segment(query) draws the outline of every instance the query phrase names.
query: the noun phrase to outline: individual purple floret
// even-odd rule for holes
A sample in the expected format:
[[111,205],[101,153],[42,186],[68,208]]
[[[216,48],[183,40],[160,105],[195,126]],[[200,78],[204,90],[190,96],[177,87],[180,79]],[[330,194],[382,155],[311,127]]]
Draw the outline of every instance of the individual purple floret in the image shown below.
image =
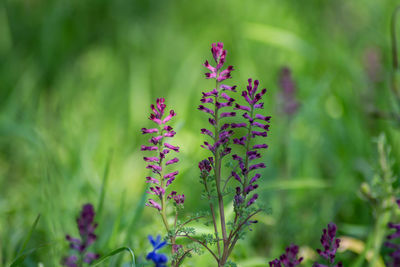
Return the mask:
[[98,223],[94,223],[95,212],[93,206],[90,204],[83,205],[80,217],[77,218],[77,225],[79,230],[80,238],[74,238],[69,235],[65,235],[70,244],[70,248],[78,252],[79,256],[73,255],[64,258],[62,262],[64,266],[72,267],[76,267],[83,262],[90,264],[99,257],[99,255],[91,252],[87,252],[88,247],[95,241],[97,237],[94,233]]
[[[167,187],[173,182],[178,174],[178,171],[166,172],[167,166],[173,165],[180,160],[176,157],[172,157],[167,160],[167,156],[171,151],[175,152],[179,152],[179,147],[166,142],[165,139],[174,137],[176,133],[168,123],[176,114],[173,109],[166,113],[165,98],[158,98],[156,101],[156,105],[151,105],[152,112],[150,115],[149,119],[153,121],[157,127],[148,129],[146,128],[142,128],[142,134],[151,134],[152,136],[148,141],[150,145],[142,145],[141,150],[144,151],[155,151],[153,156],[149,157],[144,157],[144,159],[148,164],[146,168],[152,170],[153,176],[146,177],[147,183],[151,183],[153,185],[148,193],[155,196],[158,199],[149,199],[146,205],[154,208],[160,211],[164,208],[165,196]],[[169,197],[166,199],[173,199],[178,204],[183,204],[185,199],[184,195],[178,195],[174,197]]]
[[321,243],[323,247],[324,250],[317,249],[318,254],[324,258],[326,259],[329,264],[330,265],[326,265],[318,263],[317,262],[313,264],[313,267],[329,267],[327,266],[339,267],[343,266],[341,262],[337,263],[336,265],[332,265],[335,261],[336,252],[339,247],[340,243],[340,239],[336,238],[337,227],[333,222],[329,223],[327,229],[323,229],[323,234],[321,237]]
[[[392,242],[393,239],[396,239],[400,237],[400,223],[395,224],[390,222],[388,225],[389,228],[395,230],[395,232],[387,236],[387,241],[383,244],[387,247],[394,250],[393,252],[388,255],[391,257],[392,261],[390,266],[391,266],[395,267],[400,266],[400,245]],[[398,206],[400,207],[400,199],[396,201]]]
[[[233,128],[244,128],[247,130],[245,135],[233,139],[233,143],[242,146],[245,151],[245,156],[244,158],[236,154],[231,157],[236,161],[240,171],[236,170],[232,171],[232,176],[241,184],[242,188],[241,192],[244,199],[254,190],[259,186],[255,183],[262,176],[258,173],[252,172],[266,167],[264,163],[255,163],[256,160],[261,158],[261,150],[267,148],[268,144],[255,144],[257,137],[267,137],[269,129],[270,116],[266,116],[259,114],[259,110],[263,109],[264,103],[260,101],[267,90],[265,88],[259,91],[259,81],[255,80],[253,84],[252,79],[248,79],[248,83],[247,90],[242,91],[242,96],[247,104],[243,105],[236,104],[235,109],[243,112],[242,116],[246,122],[244,123],[234,123],[230,126]],[[247,207],[253,204],[258,197],[255,193],[246,204]]]
[[161,240],[161,236],[159,234],[155,240],[150,234],[148,237],[148,238],[153,248],[153,250],[149,253],[147,254],[146,258],[147,260],[151,260],[154,262],[155,266],[156,267],[164,267],[168,266],[166,264],[168,260],[167,256],[166,255],[161,253],[157,253],[157,251],[164,247],[167,243],[166,242]]
[[283,67],[280,73],[279,84],[282,90],[281,95],[280,93],[282,100],[283,112],[290,116],[294,115],[297,111],[300,105],[295,95],[296,93],[296,88],[294,80],[292,79],[291,70],[287,67]]
[[298,258],[297,259],[297,255],[299,251],[299,249],[297,245],[293,244],[286,248],[286,249],[285,253],[280,256],[279,258],[269,262],[270,267],[294,267],[298,265],[302,262],[303,258],[302,257]]

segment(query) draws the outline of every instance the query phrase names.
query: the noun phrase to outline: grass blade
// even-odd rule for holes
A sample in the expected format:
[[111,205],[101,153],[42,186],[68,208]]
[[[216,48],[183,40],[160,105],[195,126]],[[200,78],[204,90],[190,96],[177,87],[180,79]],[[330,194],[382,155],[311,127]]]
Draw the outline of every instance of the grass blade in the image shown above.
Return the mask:
[[35,249],[28,250],[27,252],[20,255],[11,263],[10,267],[20,266],[23,262],[27,256],[28,256],[37,250],[37,248],[33,248]]
[[140,219],[144,209],[147,197],[148,184],[146,183],[145,182],[141,197],[136,207],[133,218],[130,225],[129,226],[125,242],[129,244],[131,241],[131,239],[135,232],[138,227],[135,227],[138,222]]
[[20,266],[28,256],[37,250],[38,250],[44,247],[52,245],[55,242],[51,242],[53,243],[50,243],[28,250],[17,257],[10,265],[10,267],[13,267]]
[[109,172],[113,154],[113,150],[110,150],[109,154],[104,171],[103,176],[100,195],[98,205],[97,216],[100,217],[103,208],[105,196],[106,187],[109,175]]
[[102,257],[93,263],[89,265],[92,266],[96,266],[103,262],[109,258],[113,256],[122,252],[127,251],[130,253],[132,259],[131,266],[134,267],[136,266],[135,260],[135,256],[133,251],[128,247],[122,247],[112,251],[106,255]]
[[35,220],[30,229],[25,239],[23,244],[19,250],[17,254],[17,257],[25,250],[28,243],[34,230],[36,227],[40,218],[40,214],[39,213]]

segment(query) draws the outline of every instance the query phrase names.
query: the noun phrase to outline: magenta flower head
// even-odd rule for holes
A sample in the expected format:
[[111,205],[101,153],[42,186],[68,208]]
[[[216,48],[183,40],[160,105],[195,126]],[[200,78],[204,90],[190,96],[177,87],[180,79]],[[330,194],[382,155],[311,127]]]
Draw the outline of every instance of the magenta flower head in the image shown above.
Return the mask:
[[[172,110],[166,113],[166,107],[164,98],[158,98],[156,101],[156,105],[152,104],[151,107],[152,112],[148,118],[156,124],[154,128],[142,128],[142,133],[151,135],[148,141],[150,145],[141,145],[141,151],[148,151],[154,155],[142,158],[148,164],[146,168],[152,171],[153,175],[146,177],[148,183],[152,184],[148,193],[155,196],[155,199],[149,199],[146,205],[154,208],[160,211],[164,208],[166,191],[169,186],[175,179],[179,172],[177,171],[167,171],[168,168],[179,161],[178,157],[169,156],[171,151],[175,153],[179,152],[179,147],[169,143],[166,139],[174,137],[176,133],[168,123],[177,114]],[[169,197],[166,199],[173,199],[178,204],[183,204],[184,200],[184,194],[179,197]]]
[[[267,137],[270,125],[269,124],[271,117],[259,113],[259,111],[263,109],[264,105],[261,101],[264,95],[267,91],[265,88],[259,91],[259,81],[257,80],[248,79],[248,86],[241,94],[245,103],[244,105],[236,104],[234,109],[241,111],[244,122],[240,123],[232,123],[231,128],[243,128],[247,130],[243,136],[233,139],[233,143],[242,147],[245,151],[244,158],[235,153],[232,157],[237,163],[239,170],[235,169],[232,173],[232,176],[242,185],[242,194],[244,198],[259,186],[255,183],[262,176],[256,171],[266,167],[263,162],[257,162],[261,157],[261,150],[268,148],[268,145],[264,143],[259,143],[258,139]],[[247,207],[253,204],[258,197],[255,193],[246,204]]]
[[303,259],[302,257],[298,258],[297,259],[297,255],[299,251],[299,249],[297,245],[293,244],[286,248],[286,249],[285,253],[280,256],[280,258],[269,262],[269,266],[272,267],[293,267],[297,266],[301,263]]
[[[395,250],[389,254],[392,260],[391,264],[387,266],[400,266],[400,245],[392,242],[394,241],[392,240],[400,238],[400,223],[392,223],[391,221],[388,225],[389,228],[395,230],[395,232],[387,236],[387,241],[383,244],[388,248]],[[396,200],[397,204],[400,208],[400,200]]]
[[[221,123],[224,118],[233,117],[237,114],[231,111],[227,112],[223,111],[228,107],[232,107],[234,100],[225,91],[235,91],[236,86],[231,86],[219,83],[231,77],[232,66],[228,66],[224,71],[222,68],[225,62],[227,52],[223,48],[223,43],[216,43],[218,44],[213,43],[211,50],[216,66],[212,66],[208,61],[205,61],[204,66],[210,70],[210,73],[206,73],[206,78],[216,80],[216,87],[208,92],[202,92],[203,96],[201,100],[203,104],[199,105],[198,109],[210,115],[209,122],[214,129],[212,131],[204,128],[200,130],[202,134],[207,135],[212,139],[211,143],[206,141],[202,147],[211,151],[214,155],[218,152],[218,157],[223,157],[231,152],[231,148],[228,147],[229,140],[233,133],[233,130],[228,130],[229,124],[225,123]],[[205,104],[211,104],[213,108],[206,107]]]
[[[323,247],[323,250],[319,249],[317,249],[318,254],[324,258],[329,262],[329,266],[339,267],[343,266],[341,262],[337,263],[336,265],[332,265],[335,261],[336,252],[339,247],[340,243],[340,239],[336,238],[337,227],[333,222],[329,223],[327,229],[323,229],[323,234],[321,237],[321,243]],[[327,265],[320,264],[316,262],[316,263],[313,264],[313,267],[327,267]]]
[[283,67],[280,73],[279,84],[282,90],[281,95],[280,93],[283,108],[283,112],[289,116],[289,117],[294,115],[297,111],[300,106],[300,104],[296,98],[296,87],[295,82],[292,77],[291,70],[287,67]]
[[99,255],[91,252],[87,252],[88,247],[95,241],[97,237],[94,233],[98,223],[94,223],[95,212],[93,206],[90,204],[83,205],[80,217],[77,218],[77,225],[79,230],[80,238],[74,238],[69,235],[66,235],[66,239],[70,244],[70,248],[78,252],[79,256],[78,258],[76,255],[72,255],[65,257],[62,261],[62,265],[70,267],[76,267],[79,263],[79,259],[82,259],[82,261],[89,264],[99,257]]

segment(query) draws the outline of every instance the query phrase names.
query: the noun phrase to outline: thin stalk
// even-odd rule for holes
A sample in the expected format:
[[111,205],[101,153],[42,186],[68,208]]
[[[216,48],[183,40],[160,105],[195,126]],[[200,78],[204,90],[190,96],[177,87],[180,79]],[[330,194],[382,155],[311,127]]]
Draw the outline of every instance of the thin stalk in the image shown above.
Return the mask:
[[205,188],[208,198],[209,203],[212,216],[213,223],[214,227],[215,235],[217,242],[216,241],[217,245],[219,259],[221,256],[221,249],[219,240],[219,236],[218,231],[217,224],[214,207],[211,198],[211,194],[208,188],[206,178],[204,178],[204,182]]
[[376,267],[378,263],[380,256],[380,252],[386,233],[387,224],[388,224],[391,218],[392,214],[391,209],[386,209],[378,212],[377,213],[376,219],[376,223],[374,228],[372,250],[372,258],[368,265],[371,267]]
[[[247,194],[245,191],[245,190],[248,185],[248,172],[249,168],[248,167],[249,163],[249,159],[248,152],[250,148],[250,140],[251,136],[252,124],[253,123],[249,122],[246,144],[246,149],[245,154],[246,152],[245,164],[245,168],[247,171],[244,176],[243,186],[243,190],[244,202],[246,199]],[[253,118],[254,112],[254,108],[252,104],[251,107],[250,117]]]
[[393,69],[392,72],[392,80],[391,84],[392,90],[398,101],[399,104],[400,102],[400,94],[398,90],[397,77],[397,73],[399,69],[398,54],[397,45],[396,24],[397,19],[397,15],[400,9],[399,5],[394,11],[392,15],[391,22],[391,34],[392,54],[392,65]]
[[[227,249],[227,235],[225,217],[224,210],[224,206],[223,195],[222,195],[220,186],[221,180],[221,161],[219,152],[217,148],[215,150],[215,168],[214,168],[217,191],[220,217],[220,219],[221,229],[223,241],[223,255],[222,257],[223,259]],[[219,137],[219,126],[218,109],[216,104],[218,100],[218,96],[215,96],[215,107],[214,111],[215,121],[214,143],[215,145],[218,141]],[[218,80],[216,80],[216,90],[218,90]],[[223,264],[225,264],[220,262],[219,265]],[[218,73],[217,76],[218,78]]]
[[[161,202],[161,209],[160,214],[162,218],[163,223],[168,234],[169,234],[170,230],[170,227],[167,219],[166,212],[166,203],[165,194],[166,193],[162,194],[160,198]],[[161,166],[160,176],[161,188],[165,189],[164,187],[165,183],[164,174],[164,168],[162,168],[162,160],[163,160],[160,156],[159,163],[160,168]],[[176,242],[176,237],[172,236],[174,237],[170,237],[171,245],[171,250],[172,256],[174,253],[174,249]],[[162,151],[162,147],[163,143],[162,138],[158,144],[158,154],[160,155]],[[177,266],[178,266],[176,262],[172,261],[171,265],[172,267]],[[159,131],[161,135],[163,134],[163,130],[160,126]],[[175,222],[175,226],[176,224],[177,219],[177,215],[176,213]]]
[[[160,198],[161,202],[161,209],[160,213],[165,227],[168,233],[169,231],[169,227],[168,222],[166,216],[165,194],[166,193],[162,194]],[[162,158],[160,157],[159,161],[159,165],[161,168],[160,176],[161,188],[165,189],[164,188],[164,171],[162,167]],[[162,139],[161,140],[158,144],[158,154],[160,155],[162,151],[162,144],[163,146]],[[162,130],[160,126],[160,133],[162,136]]]

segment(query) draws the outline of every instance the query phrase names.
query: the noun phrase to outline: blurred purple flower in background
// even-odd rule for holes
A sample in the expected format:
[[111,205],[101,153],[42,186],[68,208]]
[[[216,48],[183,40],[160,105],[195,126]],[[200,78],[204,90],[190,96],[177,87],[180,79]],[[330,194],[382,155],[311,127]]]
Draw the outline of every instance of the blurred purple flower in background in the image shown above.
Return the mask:
[[[333,263],[334,264],[337,250],[339,247],[340,243],[340,239],[336,238],[337,227],[333,222],[329,223],[327,229],[323,229],[323,234],[321,237],[321,243],[323,247],[324,250],[317,249],[318,254],[324,258],[329,262],[329,265],[326,265],[318,263],[317,262],[313,264],[313,267],[325,267],[332,266]],[[341,267],[342,263],[340,262],[335,265],[333,265],[333,267]]]
[[[400,266],[400,245],[398,244],[392,243],[393,239],[397,239],[400,238],[400,223],[395,224],[395,223],[390,222],[387,226],[391,229],[395,229],[393,230],[397,231],[387,236],[388,241],[383,244],[387,247],[394,250],[393,252],[389,254],[392,260],[391,264],[387,266],[391,266],[395,267]],[[400,199],[396,201],[398,206],[400,207]]]
[[80,238],[74,238],[69,235],[65,235],[70,244],[70,248],[78,252],[79,256],[73,255],[66,257],[62,260],[62,265],[70,267],[76,267],[83,262],[90,264],[96,259],[100,257],[98,254],[87,252],[87,248],[95,241],[97,237],[94,233],[98,223],[94,223],[95,212],[92,204],[84,204],[80,215],[77,219],[77,225],[79,230]]
[[296,87],[295,82],[292,77],[291,70],[287,67],[283,67],[280,72],[279,83],[279,85],[282,90],[280,94],[281,101],[282,103],[283,111],[286,115],[290,117],[292,116],[297,112],[300,105],[299,101],[296,98]]
[[298,265],[302,262],[303,258],[302,257],[298,258],[297,259],[297,255],[299,251],[299,249],[297,245],[293,244],[286,248],[286,249],[285,253],[280,256],[279,258],[269,262],[270,267],[294,267]]
[[382,74],[383,70],[382,61],[382,57],[380,49],[377,47],[370,47],[364,51],[363,60],[364,68],[366,73],[368,77],[371,82],[376,83],[382,81],[383,76]]

